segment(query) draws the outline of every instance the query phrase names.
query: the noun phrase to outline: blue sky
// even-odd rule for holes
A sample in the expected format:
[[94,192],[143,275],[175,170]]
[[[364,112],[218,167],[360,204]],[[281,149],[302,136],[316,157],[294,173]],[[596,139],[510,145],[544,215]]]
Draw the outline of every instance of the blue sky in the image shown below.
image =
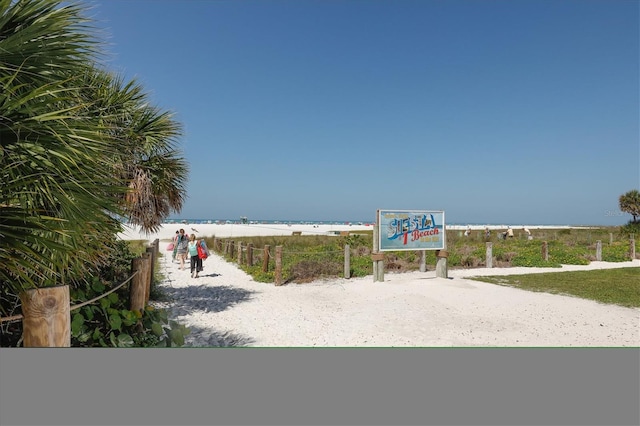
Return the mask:
[[158,107],[173,111],[186,130],[180,146],[190,166],[187,197],[183,210],[172,218],[236,219],[243,215],[256,220],[329,220],[374,221],[376,209],[445,210],[447,223],[572,224],[621,225],[632,217],[619,211],[618,196],[640,186],[639,2],[630,0],[582,1],[339,0],[91,0],[90,16],[98,21],[108,44],[108,68],[142,84]]

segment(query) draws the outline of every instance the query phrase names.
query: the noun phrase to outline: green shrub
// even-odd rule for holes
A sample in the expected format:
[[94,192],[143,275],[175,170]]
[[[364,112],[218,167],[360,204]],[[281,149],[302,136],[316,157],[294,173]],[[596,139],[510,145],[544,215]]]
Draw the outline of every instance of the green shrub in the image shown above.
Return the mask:
[[[93,303],[81,307],[71,312],[71,346],[76,347],[123,347],[180,346],[184,345],[184,336],[188,333],[188,329],[174,321],[169,321],[167,312],[163,309],[156,309],[152,306],[147,306],[143,312],[127,310],[129,300],[127,286],[124,286]],[[100,296],[109,290],[111,286],[105,286],[98,277],[94,277],[91,287],[71,290],[71,305],[77,305],[86,300]]]
[[[149,306],[142,312],[129,311],[129,283],[96,301],[71,311],[71,347],[131,347],[182,346],[188,329],[176,322],[169,320],[166,310]],[[115,240],[105,243],[105,256],[98,264],[86,265],[84,271],[71,271],[68,277],[75,278],[70,286],[70,301],[72,307],[103,295],[130,278],[132,260],[146,250],[146,246],[136,242]],[[1,347],[19,347],[22,333],[22,321],[18,321],[3,325]],[[11,315],[17,314],[16,309],[20,307],[18,298],[14,295],[0,294],[0,304],[4,308],[11,303]],[[164,294],[156,285],[162,278],[160,274],[155,274],[150,293],[150,300],[167,299]],[[4,294],[6,289],[0,286]]]
[[624,239],[629,239],[630,235],[634,235],[634,239],[640,239],[640,221],[635,222],[631,221],[625,225],[620,227],[619,233],[620,237]]
[[[344,245],[348,244],[350,248],[350,275],[354,278],[373,274],[371,254],[373,248],[372,235],[368,233],[343,236],[323,235],[307,236],[252,237],[234,238],[235,242],[254,243],[254,253],[261,253],[265,244],[272,246],[268,272],[262,272],[262,264],[250,268],[242,266],[258,282],[273,282],[275,263],[273,258],[277,244],[283,246],[283,281],[288,282],[305,282],[316,278],[343,275]],[[492,236],[494,241],[492,252],[495,260],[494,266],[558,267],[562,264],[584,265],[595,259],[595,241],[609,242],[610,233],[621,238],[618,227],[577,229],[533,229],[534,239],[517,238],[505,240],[495,240],[496,233]],[[486,243],[479,232],[471,237],[458,236],[456,232],[447,232],[448,268],[478,267],[486,264]],[[418,270],[421,256],[418,250],[385,252],[385,272],[400,272]],[[603,261],[625,261],[628,256],[628,240],[623,238],[610,245],[603,245]],[[435,250],[426,251],[426,265],[436,265]],[[542,259],[542,241],[548,241],[549,260]],[[227,257],[229,261],[236,262],[235,258]]]

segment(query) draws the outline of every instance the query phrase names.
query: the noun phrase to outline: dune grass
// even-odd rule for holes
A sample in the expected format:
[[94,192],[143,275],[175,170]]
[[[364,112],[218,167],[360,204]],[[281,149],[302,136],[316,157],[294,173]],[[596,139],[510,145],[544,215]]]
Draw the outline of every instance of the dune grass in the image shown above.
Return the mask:
[[[562,264],[587,265],[596,258],[596,241],[602,241],[602,260],[609,262],[622,262],[629,259],[629,235],[614,227],[580,229],[533,229],[534,240],[528,240],[523,231],[515,230],[513,239],[499,241],[497,232],[493,232],[489,239],[485,239],[483,231],[474,231],[470,237],[463,236],[463,231],[447,231],[448,265],[449,269],[482,267],[486,265],[486,242],[493,242],[493,267],[537,267],[560,268]],[[241,237],[223,239],[245,244],[252,243],[254,248],[254,266],[240,266],[259,282],[273,282],[275,265],[273,249],[277,246],[283,246],[283,278],[285,282],[307,282],[321,278],[342,276],[344,247],[347,243],[351,249],[350,264],[350,277],[361,277],[372,273],[372,231],[360,231],[342,235],[313,235]],[[385,272],[404,272],[420,270],[420,253],[416,251],[394,251],[384,253]],[[262,270],[262,248],[268,245],[271,249],[268,271]],[[433,268],[436,263],[435,250],[430,250],[426,252],[426,268]],[[543,241],[548,241],[549,260],[543,259],[541,249]],[[217,251],[231,261],[235,261],[237,256],[229,256],[223,253],[221,244]],[[207,238],[207,244],[213,249],[213,238]],[[636,258],[640,258],[640,253],[636,253]]]
[[607,304],[614,304],[627,307],[640,307],[640,268],[631,267],[602,270],[557,272],[534,274],[499,276],[469,277],[470,279],[532,291],[569,295],[592,300]]

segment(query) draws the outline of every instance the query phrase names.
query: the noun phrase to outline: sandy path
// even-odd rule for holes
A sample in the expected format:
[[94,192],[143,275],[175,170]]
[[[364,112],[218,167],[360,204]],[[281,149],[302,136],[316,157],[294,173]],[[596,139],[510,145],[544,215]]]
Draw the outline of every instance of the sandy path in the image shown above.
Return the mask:
[[[374,283],[371,276],[347,280],[341,279],[276,287],[272,284],[259,283],[233,265],[214,254],[204,262],[204,271],[198,279],[191,278],[188,270],[180,271],[169,255],[160,257],[161,267],[166,278],[162,285],[175,299],[171,305],[172,317],[191,328],[192,332],[186,343],[193,346],[260,346],[298,347],[315,346],[343,347],[366,346],[392,347],[439,346],[553,346],[640,346],[640,310],[598,303],[573,297],[532,292],[464,279],[473,275],[492,275],[559,271],[559,268],[520,268],[451,270],[449,279],[436,278],[434,271],[393,274],[385,273],[385,282]],[[587,266],[565,266],[561,270],[579,270],[631,266],[640,267],[640,260],[621,263],[594,262]],[[161,251],[166,247],[167,242],[161,242]]]

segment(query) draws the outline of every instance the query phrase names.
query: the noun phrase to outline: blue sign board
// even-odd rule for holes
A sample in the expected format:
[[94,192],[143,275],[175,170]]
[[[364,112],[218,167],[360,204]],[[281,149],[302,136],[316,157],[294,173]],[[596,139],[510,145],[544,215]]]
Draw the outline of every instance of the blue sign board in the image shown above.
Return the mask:
[[445,248],[445,234],[444,211],[394,210],[378,210],[379,251],[424,250],[440,250]]

